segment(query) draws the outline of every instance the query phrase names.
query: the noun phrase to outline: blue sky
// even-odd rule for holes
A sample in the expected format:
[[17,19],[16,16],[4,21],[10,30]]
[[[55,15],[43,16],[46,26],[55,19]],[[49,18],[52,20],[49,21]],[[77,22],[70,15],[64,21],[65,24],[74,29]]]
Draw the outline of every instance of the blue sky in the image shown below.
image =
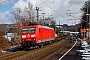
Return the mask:
[[[67,24],[72,25],[70,24],[75,24],[75,21],[67,21],[67,14],[65,13],[79,13],[75,15],[72,15],[78,18],[80,18],[81,14],[80,8],[83,6],[85,1],[88,1],[86,0],[47,0],[49,1],[46,0],[0,0],[0,25],[2,23],[6,24],[13,23],[14,22],[14,18],[13,14],[10,13],[15,9],[13,8],[16,8],[17,7],[23,10],[29,1],[32,5],[33,4],[34,9],[35,7],[39,7],[41,9],[39,10],[43,10],[39,12],[39,14],[43,12],[47,13],[45,15],[45,16],[46,18],[48,14],[53,16],[57,24],[58,24],[59,21],[61,24]],[[73,19],[73,17],[68,16],[68,19]],[[81,21],[79,20],[76,22],[78,23]],[[3,3],[3,1],[7,2],[5,3]],[[69,10],[71,11],[66,11]],[[61,17],[62,16],[64,17]]]
[[[15,3],[19,0],[2,0],[1,0],[0,7],[0,13],[8,11],[12,11],[13,10],[12,7],[14,4]],[[5,1],[5,3],[3,2]]]
[[8,11],[12,11],[12,7],[10,5],[4,4],[5,5],[0,4],[0,13]]

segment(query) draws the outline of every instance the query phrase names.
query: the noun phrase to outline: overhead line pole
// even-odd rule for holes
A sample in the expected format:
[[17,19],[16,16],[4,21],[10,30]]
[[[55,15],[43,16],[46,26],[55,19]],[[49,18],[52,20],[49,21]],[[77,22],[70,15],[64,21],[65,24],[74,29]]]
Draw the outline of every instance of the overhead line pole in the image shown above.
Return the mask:
[[44,24],[44,14],[46,13],[40,13],[43,14],[43,26]]
[[87,23],[88,19],[88,15],[89,17],[88,12],[88,1],[87,4],[86,9],[87,7],[86,14],[87,17],[86,22],[86,27],[87,29],[87,25],[88,21]]
[[37,14],[36,18],[37,16],[37,20],[38,22],[39,12],[38,14],[39,8],[40,7],[36,7]]
[[[87,21],[89,21],[88,18],[89,15],[87,15],[86,23],[86,29],[87,27]],[[86,6],[87,10],[87,14],[88,14],[88,0],[87,3],[87,8]],[[89,30],[88,31],[88,39],[89,37]],[[90,26],[88,27],[89,28],[90,28]],[[89,19],[90,19],[90,18],[89,17]]]
[[88,38],[90,38],[90,15],[88,11],[88,2],[87,0],[87,4],[86,9],[87,7],[86,16],[87,16],[86,23],[86,28],[87,26],[87,20],[88,22]]

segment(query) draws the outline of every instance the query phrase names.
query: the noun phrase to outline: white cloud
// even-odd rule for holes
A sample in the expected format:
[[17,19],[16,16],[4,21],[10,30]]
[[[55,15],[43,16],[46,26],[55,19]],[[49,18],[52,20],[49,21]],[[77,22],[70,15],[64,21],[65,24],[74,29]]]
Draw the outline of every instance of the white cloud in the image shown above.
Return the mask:
[[[8,12],[4,12],[0,13],[0,23],[9,24],[14,23],[14,16],[11,12],[7,11]],[[16,8],[21,8],[22,10],[26,7],[25,6],[27,7],[28,4],[26,3],[31,2],[31,5],[32,3],[35,8],[36,0],[30,0],[32,1],[28,0],[20,0],[13,5],[15,6],[12,6],[14,10]],[[10,2],[14,3],[16,1],[12,0],[0,0],[0,3],[3,4],[4,4],[8,3],[9,5]],[[4,3],[4,2],[5,2],[6,3]]]
[[32,7],[35,7],[36,1],[37,0],[20,0],[14,4],[13,8],[16,9],[14,8],[19,8],[23,10],[24,10],[25,7],[27,7],[29,2],[34,6]]
[[[59,22],[61,22],[61,24],[66,24],[67,23],[68,25],[71,25],[73,23],[75,24],[75,21],[73,20],[73,21],[70,21],[71,20],[67,21],[67,18],[69,19],[76,19],[76,18],[80,18],[81,17],[80,8],[81,8],[86,0],[49,0],[47,1],[47,0],[42,0],[42,1],[41,0],[37,0],[37,6],[40,7],[41,10],[44,10],[42,12],[49,13],[50,15],[53,15],[53,16],[56,19],[57,24],[59,24]],[[72,16],[74,16],[74,17],[71,17],[69,16],[67,17],[67,14],[66,13],[77,13],[77,14],[72,14]],[[81,21],[79,19],[77,19],[76,23],[78,23],[78,21]],[[67,10],[70,10],[70,11],[67,11]],[[76,17],[76,18],[73,18]],[[41,12],[41,11],[40,12]]]
[[[21,8],[21,10],[25,10],[23,9],[28,6],[28,2],[32,3],[32,4],[35,10],[35,7],[39,7],[40,10],[43,10],[41,11],[39,11],[40,16],[42,12],[43,12],[47,13],[45,15],[45,17],[47,17],[49,12],[49,15],[53,15],[53,16],[55,19],[58,25],[58,22],[61,22],[61,24],[69,23],[69,25],[70,25],[76,21],[67,21],[67,14],[65,13],[78,13],[76,14],[72,14],[72,16],[74,16],[78,18],[80,18],[81,14],[80,12],[80,8],[83,6],[85,1],[88,1],[86,0],[47,0],[49,1],[45,0],[17,0],[19,1],[15,3],[13,7],[13,9],[17,8]],[[6,18],[7,14],[9,14],[9,18],[8,16],[9,19],[12,14],[10,15],[9,13],[5,13],[3,14]],[[75,19],[75,18],[68,16],[68,19]],[[1,18],[0,20],[3,20],[4,19],[5,21],[5,19],[2,15],[2,19]],[[4,0],[2,1],[6,1],[8,0]],[[71,11],[66,11],[69,10]],[[0,15],[1,17],[1,13]]]
[[13,21],[14,17],[12,13],[8,12],[3,12],[5,13],[0,13],[0,23],[9,24],[13,23]]
[[70,0],[70,2],[68,3],[73,4],[81,4],[85,2],[86,1],[88,0]]
[[0,4],[5,4],[9,2],[6,0],[0,0]]

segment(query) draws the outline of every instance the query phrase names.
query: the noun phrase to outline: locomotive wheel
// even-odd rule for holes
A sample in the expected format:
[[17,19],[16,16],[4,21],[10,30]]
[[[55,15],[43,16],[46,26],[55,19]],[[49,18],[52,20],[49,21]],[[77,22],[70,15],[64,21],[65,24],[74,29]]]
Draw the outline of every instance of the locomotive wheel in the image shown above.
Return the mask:
[[39,48],[39,45],[37,44],[36,43],[35,48]]
[[49,41],[50,45],[52,42],[53,41]]
[[40,48],[44,47],[44,43],[42,43],[39,45],[39,49]]

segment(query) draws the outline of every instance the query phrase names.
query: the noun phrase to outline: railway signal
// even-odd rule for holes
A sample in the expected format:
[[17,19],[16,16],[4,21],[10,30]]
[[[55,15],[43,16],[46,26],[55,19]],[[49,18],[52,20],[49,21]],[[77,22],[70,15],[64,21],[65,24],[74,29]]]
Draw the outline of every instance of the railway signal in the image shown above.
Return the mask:
[[82,33],[86,32],[86,31],[85,27],[84,29],[80,29],[81,34]]

